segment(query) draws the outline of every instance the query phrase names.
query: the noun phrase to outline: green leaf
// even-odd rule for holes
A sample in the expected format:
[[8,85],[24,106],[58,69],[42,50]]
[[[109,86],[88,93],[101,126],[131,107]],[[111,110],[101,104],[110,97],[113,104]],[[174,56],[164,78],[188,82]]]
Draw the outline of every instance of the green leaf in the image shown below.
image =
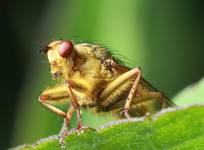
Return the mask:
[[[111,149],[140,149],[138,150],[145,149],[150,150],[165,149],[203,149],[204,145],[204,106],[202,105],[196,105],[187,107],[179,108],[169,108],[162,111],[152,116],[148,116],[145,118],[139,118],[127,119],[116,121],[111,122],[102,127],[98,128],[98,131],[86,131],[82,134],[78,135],[73,133],[66,137],[66,149],[72,150],[77,149],[89,150],[92,149],[102,150]],[[61,149],[56,139],[56,135],[48,138],[43,139],[32,145],[25,145],[17,148],[27,150],[34,149],[49,149],[56,150]]]
[[196,83],[193,84],[189,86],[183,90],[173,98],[175,103],[178,105],[188,104],[193,103],[204,103],[204,78],[202,79]]

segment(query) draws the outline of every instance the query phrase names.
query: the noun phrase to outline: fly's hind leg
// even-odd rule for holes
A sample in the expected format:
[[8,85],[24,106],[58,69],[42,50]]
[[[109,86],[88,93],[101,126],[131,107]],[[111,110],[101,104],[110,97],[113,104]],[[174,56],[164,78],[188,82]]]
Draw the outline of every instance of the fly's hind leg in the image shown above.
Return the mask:
[[[119,87],[127,81],[133,79],[133,78],[135,79],[133,83],[127,98],[123,109],[122,109],[121,113],[124,114],[126,118],[130,118],[128,111],[130,109],[130,105],[132,101],[134,93],[135,93],[137,86],[140,80],[141,74],[141,70],[139,68],[135,68],[121,75],[109,84],[101,93],[99,97],[99,101],[102,101],[108,96],[112,93]],[[111,105],[111,101],[109,98],[109,102]]]
[[124,108],[123,108],[121,113],[125,113],[123,114],[127,117],[125,118],[131,118],[128,111],[130,108],[131,103],[133,98],[133,96],[135,92],[141,76],[141,70],[138,68],[139,69],[135,70],[135,75],[134,73],[135,79],[129,93],[125,103]]

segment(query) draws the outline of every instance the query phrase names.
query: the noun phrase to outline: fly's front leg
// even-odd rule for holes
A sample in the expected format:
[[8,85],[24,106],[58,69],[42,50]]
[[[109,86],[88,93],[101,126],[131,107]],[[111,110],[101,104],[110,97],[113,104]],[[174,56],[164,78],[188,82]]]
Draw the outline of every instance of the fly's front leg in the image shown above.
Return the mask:
[[59,86],[51,89],[45,90],[39,97],[39,102],[49,110],[64,118],[65,125],[68,126],[69,123],[72,116],[72,114],[74,110],[71,105],[69,110],[68,108],[69,111],[67,113],[56,107],[51,103],[61,103],[66,101],[69,97],[68,95],[66,86],[62,85],[64,86]]
[[64,86],[61,86],[46,90],[39,96],[39,102],[49,110],[64,118],[64,122],[61,130],[59,134],[59,139],[60,145],[64,146],[64,139],[66,131],[72,117],[73,113],[75,110],[73,106],[71,104],[67,111],[67,113],[56,107],[51,103],[61,103],[66,101],[69,97],[68,95],[66,86],[62,85]]
[[66,101],[66,100],[68,97],[68,96],[65,86],[61,86],[51,89],[46,90],[40,95],[38,101],[39,99],[39,102],[49,110],[53,112],[62,117],[66,118],[66,113],[60,109],[52,105],[54,104],[51,103],[55,102],[56,103],[60,103]]
[[76,111],[77,117],[77,123],[78,121],[77,129],[81,129],[82,127],[82,121],[81,116],[80,109],[77,99],[74,94],[72,90],[73,83],[71,82],[73,81],[66,81],[65,83],[67,87],[68,93],[70,97],[72,105]]

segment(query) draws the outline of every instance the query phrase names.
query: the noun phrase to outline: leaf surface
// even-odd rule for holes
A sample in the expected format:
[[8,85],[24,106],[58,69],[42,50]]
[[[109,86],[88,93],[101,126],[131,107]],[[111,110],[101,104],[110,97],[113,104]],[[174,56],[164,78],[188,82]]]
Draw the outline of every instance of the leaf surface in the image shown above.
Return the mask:
[[[111,122],[107,124],[102,127],[98,128],[98,131],[92,131],[88,130],[78,136],[75,132],[67,136],[65,140],[67,144],[65,149],[73,150],[78,149],[88,150],[93,149],[99,150],[118,149],[116,150],[133,149],[155,150],[162,149],[203,149],[204,145],[204,105],[194,105],[190,106],[181,108],[170,108],[163,110],[155,115],[144,118],[134,119],[127,120],[127,119],[116,121]],[[56,135],[48,138],[42,139],[36,143],[32,145],[28,145],[19,147],[20,149],[29,150],[34,148],[38,150],[43,149],[49,149],[56,150],[61,149],[56,139]]]

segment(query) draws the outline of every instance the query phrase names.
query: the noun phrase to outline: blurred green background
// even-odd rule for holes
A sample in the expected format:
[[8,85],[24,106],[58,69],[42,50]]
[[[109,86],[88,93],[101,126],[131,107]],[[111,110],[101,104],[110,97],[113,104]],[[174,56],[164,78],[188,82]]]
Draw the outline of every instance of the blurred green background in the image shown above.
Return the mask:
[[[203,38],[204,32],[204,15],[202,1],[194,0],[116,0],[74,0],[58,1],[38,0],[34,1],[18,0],[3,0],[0,6],[1,22],[0,26],[1,38],[1,108],[0,149],[3,149],[25,143],[31,143],[40,138],[53,134],[57,134],[61,126],[62,120],[42,107],[37,101],[40,92],[51,84],[51,77],[49,73],[49,66],[39,53],[39,49],[53,40],[61,38],[66,39],[72,39],[77,42],[84,41],[94,41],[104,44],[112,49],[117,50],[119,54],[131,60],[130,67],[138,66],[142,67],[144,77],[157,88],[163,91],[170,97],[172,97],[183,88],[187,85],[200,79],[204,74],[204,42]],[[92,126],[97,126],[107,121],[109,119],[100,118],[90,119],[90,113],[85,113],[84,120]]]

